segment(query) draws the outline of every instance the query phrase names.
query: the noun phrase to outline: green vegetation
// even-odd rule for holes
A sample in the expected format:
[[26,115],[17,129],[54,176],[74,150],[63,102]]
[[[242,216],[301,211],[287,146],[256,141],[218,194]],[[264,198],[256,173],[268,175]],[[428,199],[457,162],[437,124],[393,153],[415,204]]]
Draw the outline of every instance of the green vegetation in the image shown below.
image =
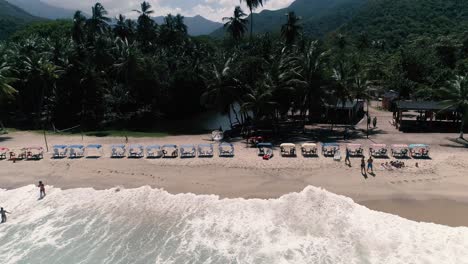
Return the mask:
[[37,17],[31,15],[19,8],[11,4],[4,0],[0,0],[0,40],[5,39],[13,33],[22,28],[29,23],[36,21],[40,21],[41,19]]
[[[445,24],[429,24],[425,33],[412,32],[399,39],[393,38],[391,32],[398,31],[399,23],[390,23],[397,18],[367,16],[352,18],[349,24],[330,34],[322,42],[304,34],[307,18],[300,19],[298,15],[292,12],[282,18],[282,35],[263,34],[245,38],[247,23],[244,12],[239,8],[234,9],[233,17],[225,19],[229,33],[222,41],[205,37],[189,37],[182,15],[167,15],[161,25],[151,20],[152,7],[144,1],[136,12],[139,18],[135,21],[119,16],[114,27],[109,25],[106,9],[99,3],[92,7],[92,16],[87,18],[77,11],[72,22],[64,21],[37,24],[16,34],[11,41],[0,45],[0,63],[6,70],[2,71],[3,82],[17,90],[8,96],[3,96],[4,103],[0,105],[0,118],[5,124],[32,129],[51,129],[53,125],[62,128],[78,126],[84,131],[108,131],[101,134],[113,134],[130,128],[137,131],[166,131],[170,134],[178,133],[176,129],[162,129],[168,120],[187,120],[210,108],[228,115],[235,128],[272,128],[284,121],[297,120],[303,124],[330,119],[326,106],[354,99],[368,100],[370,87],[398,91],[402,99],[419,99],[459,101],[454,93],[440,93],[442,87],[459,76],[466,76],[468,71],[468,36],[455,26],[449,31]],[[430,0],[425,4],[421,1],[414,1],[415,5],[427,6],[427,14],[452,12],[456,15],[459,9],[455,0],[445,1],[442,7],[435,7],[436,0]],[[387,0],[380,0],[371,4],[380,8],[392,8]],[[405,0],[390,1],[401,8],[408,8]],[[410,17],[415,21],[423,21],[423,15],[416,13]],[[179,123],[177,127],[184,132],[193,130]],[[365,27],[364,18],[386,23],[369,22],[369,27]],[[466,22],[461,13],[454,21]],[[298,1],[295,5],[306,2]]]
[[468,5],[465,1],[455,0],[381,0],[379,1],[369,1],[348,24],[343,27],[341,31],[350,34],[357,34],[364,31],[375,40],[381,40],[385,41],[387,46],[394,48],[404,43],[409,39],[422,36],[429,37],[437,37],[451,35],[460,35],[465,33],[468,26]]

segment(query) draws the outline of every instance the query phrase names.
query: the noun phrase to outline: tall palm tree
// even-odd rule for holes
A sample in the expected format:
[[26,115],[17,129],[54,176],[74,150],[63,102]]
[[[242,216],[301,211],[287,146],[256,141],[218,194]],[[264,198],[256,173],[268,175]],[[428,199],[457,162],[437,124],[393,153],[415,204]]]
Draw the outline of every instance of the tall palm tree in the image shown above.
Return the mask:
[[297,86],[300,96],[296,101],[298,101],[296,108],[299,108],[304,119],[307,111],[310,115],[314,113],[318,113],[328,100],[329,95],[326,88],[328,79],[327,71],[327,67],[329,52],[325,50],[323,50],[318,41],[311,41],[298,56],[292,58],[293,70],[297,75],[291,80]]
[[140,15],[139,16],[137,20],[137,33],[140,41],[144,43],[142,44],[147,46],[147,45],[155,39],[155,23],[150,16],[155,12],[151,9],[153,7],[148,2],[144,1],[145,2],[142,2],[140,6],[140,10],[132,10]]
[[296,16],[295,12],[290,12],[286,15],[287,17],[287,21],[281,28],[281,34],[285,42],[288,46],[294,43],[299,35],[302,28],[303,27],[298,24],[301,19],[300,17]]
[[85,29],[86,17],[82,15],[81,11],[76,11],[73,18],[72,37],[73,40],[78,44],[79,44],[83,43],[85,36]]
[[464,130],[465,122],[468,117],[468,76],[456,76],[456,78],[448,83],[447,87],[442,88],[440,92],[443,99],[444,97],[443,103],[446,107],[445,109],[451,108],[455,108],[461,115],[461,123],[459,139],[464,139]]
[[128,39],[133,32],[133,24],[128,22],[132,20],[126,19],[126,17],[124,15],[120,14],[119,15],[116,19],[117,21],[115,26],[113,29],[114,33],[119,37],[122,39]]
[[187,34],[187,27],[184,22],[184,16],[177,14],[174,18],[175,28],[177,31],[183,34]]
[[223,65],[219,67],[215,65],[212,65],[212,69],[208,70],[208,75],[204,77],[207,87],[206,91],[201,96],[201,104],[210,107],[214,108],[223,114],[227,114],[232,127],[231,112],[235,113],[234,104],[239,98],[238,93],[239,81],[233,78],[231,66],[233,58],[229,58]]
[[248,20],[244,17],[246,17],[246,15],[243,11],[240,6],[236,6],[234,10],[233,17],[225,17],[223,18],[223,22],[225,22],[224,26],[231,35],[233,39],[237,42],[241,41],[240,40],[244,35],[247,30],[247,26]]
[[8,76],[11,69],[5,64],[7,63],[2,63],[0,66],[0,99],[5,98],[7,98],[13,95],[16,91],[10,84],[16,80],[17,79]]
[[266,2],[266,0],[240,0],[240,2],[245,2],[249,9],[250,13],[250,27],[251,25],[250,34],[250,38],[252,41],[253,37],[253,10],[257,9],[258,7],[263,6],[264,2]]
[[86,21],[86,25],[87,25],[89,29],[91,34],[101,33],[101,34],[108,28],[108,24],[111,20],[110,18],[106,16],[108,13],[104,7],[98,1],[92,8],[92,14],[91,18]]

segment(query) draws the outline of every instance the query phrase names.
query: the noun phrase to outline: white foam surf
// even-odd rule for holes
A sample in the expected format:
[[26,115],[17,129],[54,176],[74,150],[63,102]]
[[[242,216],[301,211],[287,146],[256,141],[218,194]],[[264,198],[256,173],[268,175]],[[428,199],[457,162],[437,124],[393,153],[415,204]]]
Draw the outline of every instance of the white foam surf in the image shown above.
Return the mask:
[[12,190],[0,190],[0,205],[13,212],[6,223],[0,225],[0,258],[2,263],[192,263],[401,263],[468,263],[468,228],[453,228],[440,225],[414,222],[393,215],[372,211],[355,203],[351,199],[333,194],[310,186],[300,193],[286,195],[278,199],[266,200],[220,199],[216,196],[203,196],[188,194],[171,195],[164,191],[145,187],[128,190],[106,190],[80,189],[62,190],[49,187],[47,198],[37,201],[38,189],[32,185]]

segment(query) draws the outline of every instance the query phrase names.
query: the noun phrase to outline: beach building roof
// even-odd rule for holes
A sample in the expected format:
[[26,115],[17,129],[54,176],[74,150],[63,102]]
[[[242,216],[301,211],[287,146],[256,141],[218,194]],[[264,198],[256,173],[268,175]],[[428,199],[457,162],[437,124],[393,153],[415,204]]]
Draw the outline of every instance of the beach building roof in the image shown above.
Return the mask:
[[149,149],[159,149],[162,147],[159,145],[150,145],[145,148]]
[[173,144],[166,144],[161,147],[163,148],[177,148],[177,145]]
[[65,145],[54,145],[53,148],[56,149],[64,149],[68,147]]
[[398,110],[404,111],[408,111],[412,110],[417,111],[438,111],[446,109],[446,110],[455,111],[456,109],[452,107],[451,108],[447,108],[442,102],[432,101],[398,101],[396,104]]
[[339,147],[339,144],[337,143],[323,143],[322,146],[325,147]]
[[317,144],[315,143],[304,143],[300,146],[306,148],[313,148],[317,147]]
[[295,148],[296,146],[295,144],[291,143],[282,143],[280,146],[280,147],[285,148]]

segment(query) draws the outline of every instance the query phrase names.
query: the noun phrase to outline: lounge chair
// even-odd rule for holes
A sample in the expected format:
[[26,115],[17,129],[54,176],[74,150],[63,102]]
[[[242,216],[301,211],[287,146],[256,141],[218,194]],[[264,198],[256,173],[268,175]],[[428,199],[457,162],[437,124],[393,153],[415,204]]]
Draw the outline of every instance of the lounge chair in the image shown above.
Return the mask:
[[7,148],[1,147],[0,150],[0,159],[5,159],[7,158],[7,154],[9,151],[9,149]]
[[119,145],[112,145],[111,148],[111,158],[121,158],[125,157],[126,149],[125,145],[121,144],[117,144]]
[[135,145],[130,145],[128,149],[129,149],[128,153],[128,157],[131,158],[142,158],[144,155],[144,148],[143,146],[138,144],[133,144]]
[[234,146],[233,144],[224,142],[224,143],[219,144],[219,157],[234,157]]
[[161,150],[161,146],[157,145],[149,145],[151,146],[147,146],[146,150],[147,154],[146,157],[149,158],[159,158],[163,155]]
[[361,144],[347,144],[347,146],[346,147],[349,152],[351,157],[362,157],[363,155],[363,149]]
[[312,157],[317,156],[318,153],[317,148],[317,144],[313,143],[305,143],[301,145],[301,151],[303,156],[306,157]]
[[54,145],[53,148],[53,158],[57,159],[60,158],[65,158],[68,150],[66,145]]
[[289,143],[284,143],[280,145],[281,155],[284,157],[296,157],[296,148],[295,144]]
[[411,154],[411,157],[416,158],[429,158],[429,149],[430,149],[429,145],[423,144],[412,144],[408,146]]
[[28,147],[23,150],[26,155],[25,159],[26,158],[28,160],[38,160],[43,159],[43,155],[44,151],[42,147]]
[[198,157],[213,157],[214,153],[214,151],[213,144],[201,144],[199,145],[198,146]]
[[369,154],[374,157],[377,158],[386,158],[388,157],[388,153],[387,145],[385,144],[372,144],[369,148]]
[[174,158],[178,157],[178,150],[177,145],[169,144],[167,144],[162,146],[162,157],[165,158]]
[[322,155],[326,157],[334,157],[336,153],[336,152],[340,150],[340,148],[339,144],[335,143],[323,143],[322,146]]
[[69,147],[68,145],[69,153],[69,158],[79,158],[84,157],[84,151],[85,149],[83,145],[70,145]]
[[97,158],[102,156],[103,154],[103,150],[102,145],[98,144],[89,144],[91,145],[87,145],[85,149],[86,157],[89,158]]
[[273,147],[272,143],[259,143],[258,145],[257,143],[258,151],[258,155],[260,156],[271,155],[270,158],[273,157]]
[[180,148],[180,157],[183,158],[192,158],[196,157],[196,153],[197,153],[195,145],[189,144],[187,145],[181,145]]
[[402,144],[395,144],[391,146],[391,153],[393,157],[398,158],[406,158],[408,157],[409,147],[408,145]]

